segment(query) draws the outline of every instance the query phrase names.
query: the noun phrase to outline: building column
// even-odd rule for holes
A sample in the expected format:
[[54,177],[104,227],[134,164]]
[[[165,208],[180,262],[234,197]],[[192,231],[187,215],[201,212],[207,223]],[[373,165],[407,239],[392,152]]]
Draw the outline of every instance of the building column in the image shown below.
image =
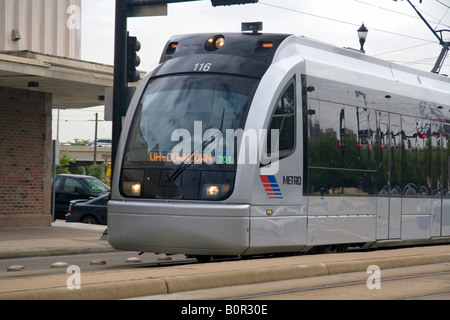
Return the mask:
[[49,226],[51,222],[51,189],[52,155],[51,112],[52,101],[51,94],[37,91],[0,87],[0,227],[25,226]]

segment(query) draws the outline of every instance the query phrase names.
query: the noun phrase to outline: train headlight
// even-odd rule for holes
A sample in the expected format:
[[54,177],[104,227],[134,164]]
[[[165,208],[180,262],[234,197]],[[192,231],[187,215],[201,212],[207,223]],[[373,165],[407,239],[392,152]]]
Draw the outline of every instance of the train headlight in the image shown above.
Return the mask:
[[205,49],[208,51],[214,51],[224,46],[225,42],[225,37],[222,35],[215,35],[217,36],[213,36],[208,39],[205,44]]
[[220,187],[217,185],[207,185],[205,188],[205,192],[206,196],[210,196],[213,197],[218,196],[220,191]]
[[219,198],[225,195],[230,189],[230,185],[228,184],[204,184],[202,194],[203,198],[207,198],[212,199]]
[[216,39],[215,40],[215,45],[217,48],[221,48],[224,45],[225,41],[224,37],[221,36]]
[[126,181],[124,182],[123,183],[123,190],[126,195],[131,196],[140,196],[141,192],[141,183],[137,181]]

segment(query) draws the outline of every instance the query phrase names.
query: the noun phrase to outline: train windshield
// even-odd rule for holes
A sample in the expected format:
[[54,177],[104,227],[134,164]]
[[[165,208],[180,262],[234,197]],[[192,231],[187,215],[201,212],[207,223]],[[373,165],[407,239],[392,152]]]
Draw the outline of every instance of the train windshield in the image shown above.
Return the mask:
[[258,80],[236,76],[203,74],[187,74],[166,76],[155,78],[150,81],[142,96],[131,128],[124,158],[124,166],[144,165],[149,166],[179,166],[185,164],[206,164],[215,166],[234,162],[234,157],[235,148],[226,147],[231,143],[226,141],[227,130],[235,130],[243,127],[248,108],[257,85]]

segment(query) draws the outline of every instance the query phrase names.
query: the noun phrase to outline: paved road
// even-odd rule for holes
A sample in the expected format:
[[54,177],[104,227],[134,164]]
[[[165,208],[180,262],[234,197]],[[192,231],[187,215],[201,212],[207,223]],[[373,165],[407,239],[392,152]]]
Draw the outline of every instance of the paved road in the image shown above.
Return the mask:
[[83,271],[118,268],[124,268],[132,266],[155,266],[172,262],[183,261],[197,261],[194,259],[188,259],[183,255],[176,255],[170,256],[162,255],[158,255],[151,253],[145,253],[141,255],[137,252],[124,252],[120,251],[118,252],[82,254],[39,257],[30,257],[7,259],[0,259],[0,275],[8,270],[11,266],[23,266],[25,271],[44,271],[60,267],[64,267],[64,264],[69,265],[77,265]]

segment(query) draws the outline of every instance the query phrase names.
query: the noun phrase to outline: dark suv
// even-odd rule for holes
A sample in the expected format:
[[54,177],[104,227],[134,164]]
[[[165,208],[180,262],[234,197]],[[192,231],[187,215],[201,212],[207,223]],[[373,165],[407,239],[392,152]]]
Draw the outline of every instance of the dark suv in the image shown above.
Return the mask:
[[54,178],[55,188],[55,219],[65,219],[65,215],[67,214],[71,200],[84,199],[92,199],[109,192],[110,188],[96,177],[84,175],[66,174],[59,174]]

